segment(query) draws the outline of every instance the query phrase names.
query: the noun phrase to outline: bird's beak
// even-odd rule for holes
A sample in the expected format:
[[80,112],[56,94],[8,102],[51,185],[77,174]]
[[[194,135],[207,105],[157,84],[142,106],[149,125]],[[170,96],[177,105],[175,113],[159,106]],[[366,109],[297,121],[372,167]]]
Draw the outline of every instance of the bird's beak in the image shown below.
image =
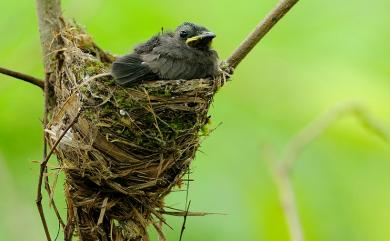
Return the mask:
[[212,39],[216,37],[216,36],[214,33],[210,32],[203,32],[202,34],[189,38],[186,40],[186,44],[191,47],[208,47],[211,45]]

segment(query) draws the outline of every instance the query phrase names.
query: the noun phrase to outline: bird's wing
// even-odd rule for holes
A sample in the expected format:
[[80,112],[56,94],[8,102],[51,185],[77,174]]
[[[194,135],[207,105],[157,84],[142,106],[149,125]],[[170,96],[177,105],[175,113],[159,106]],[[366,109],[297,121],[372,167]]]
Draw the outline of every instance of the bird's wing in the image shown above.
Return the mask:
[[134,48],[134,52],[138,54],[143,54],[150,53],[153,49],[154,48],[160,45],[161,43],[160,39],[160,35],[155,35],[157,36],[154,36],[146,42],[141,44],[140,44]]
[[192,63],[189,63],[185,56],[181,57],[180,55],[176,55],[172,49],[167,46],[159,46],[150,53],[143,55],[142,54],[142,58],[151,70],[156,73],[163,79],[190,79],[194,67]]
[[128,85],[136,82],[148,80],[154,80],[159,79],[158,75],[157,75],[146,65],[138,54],[134,53],[117,58],[112,65],[111,73],[114,77],[116,82],[121,85]]

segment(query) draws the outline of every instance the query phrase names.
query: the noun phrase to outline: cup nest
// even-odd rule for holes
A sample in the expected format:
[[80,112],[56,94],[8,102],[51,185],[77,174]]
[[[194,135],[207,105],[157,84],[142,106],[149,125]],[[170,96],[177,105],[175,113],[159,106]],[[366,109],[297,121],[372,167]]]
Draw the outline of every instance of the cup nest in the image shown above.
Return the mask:
[[52,147],[67,127],[72,126],[60,141],[55,151],[59,161],[61,170],[65,173],[65,193],[67,204],[67,223],[65,229],[65,238],[69,239],[75,234],[82,240],[148,240],[147,227],[151,224],[156,228],[159,235],[163,238],[163,233],[159,224],[166,222],[162,214],[166,213],[163,199],[176,186],[182,184],[182,179],[197,151],[201,136],[207,134],[206,127],[209,121],[208,111],[214,95],[223,82],[221,76],[213,79],[177,80],[163,80],[140,83],[130,87],[122,87],[115,84],[109,73],[111,63],[115,58],[98,48],[87,34],[77,26],[65,25],[56,37],[62,48],[53,52],[52,67],[57,81],[51,80],[52,87],[51,91],[50,120],[46,130],[49,134],[49,142]]

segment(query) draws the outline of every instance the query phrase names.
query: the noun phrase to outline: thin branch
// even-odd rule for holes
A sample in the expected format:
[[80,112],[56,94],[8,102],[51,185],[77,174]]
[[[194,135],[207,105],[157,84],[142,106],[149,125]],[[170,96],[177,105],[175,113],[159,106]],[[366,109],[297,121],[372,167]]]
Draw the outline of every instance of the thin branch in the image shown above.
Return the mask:
[[[48,101],[49,103],[49,93],[48,95],[49,81],[50,75],[46,74],[45,80],[44,91],[44,108],[43,129],[43,160],[45,160],[47,155],[47,133],[45,132],[48,122],[48,115],[49,109],[48,111],[49,106]],[[46,177],[44,178],[45,188],[49,197],[49,205],[52,205],[53,209],[61,227],[64,229],[65,227],[64,221],[62,219],[58,209],[54,200],[53,199],[53,193],[54,189],[52,192],[50,185],[48,175],[43,175]],[[45,173],[49,172],[47,170],[47,166],[46,164]]]
[[[49,75],[45,73],[44,96],[44,108],[43,129],[43,160],[46,160],[47,156],[47,143],[46,134],[45,130],[48,122],[48,97],[49,99],[48,92],[48,81]],[[46,237],[48,241],[51,241],[50,232],[49,232],[47,224],[42,205],[42,196],[41,192],[42,191],[38,191],[37,196],[36,203],[40,216],[44,229]],[[45,165],[44,172],[46,172],[47,168]],[[41,182],[40,185],[41,187]],[[39,190],[39,186],[38,189]]]
[[[48,175],[45,175],[45,179],[44,180],[45,184],[45,188],[48,194],[49,198],[49,206],[50,204],[53,208],[55,214],[59,222],[59,224],[63,229],[65,228],[65,224],[60,214],[56,204],[53,198],[54,190],[54,189],[52,190],[49,183]],[[46,174],[47,172],[47,167],[45,172]]]
[[0,73],[25,81],[41,88],[42,90],[44,87],[44,81],[41,80],[32,76],[29,76],[29,75],[14,71],[4,68],[0,67]]
[[163,223],[160,221],[158,224],[154,222],[152,222],[153,225],[158,234],[158,241],[167,241],[162,229]]
[[282,206],[287,220],[291,241],[304,241],[304,235],[302,226],[296,203],[296,198],[295,193],[290,180],[288,174],[282,173],[284,172],[280,170],[275,176],[276,183],[280,192],[280,197]]
[[180,241],[181,241],[184,233],[184,231],[186,227],[186,225],[185,227],[187,219],[190,206],[191,202],[191,199],[188,203],[184,217],[183,223],[181,229],[179,240]]
[[256,27],[253,31],[240,45],[226,61],[228,67],[235,69],[238,65],[246,56],[257,44],[270,30],[299,0],[282,0]]
[[291,241],[304,241],[304,237],[303,230],[301,223],[300,218],[296,204],[296,197],[291,183],[289,174],[285,172],[284,168],[279,169],[276,163],[277,158],[274,151],[269,147],[263,148],[263,152],[264,158],[267,162],[270,172],[275,182],[279,197],[281,206],[286,219],[288,229]]
[[42,186],[44,173],[46,172],[47,163],[56,148],[70,128],[74,125],[78,118],[81,112],[80,110],[78,113],[72,121],[66,128],[63,132],[59,137],[52,147],[49,153],[46,156],[46,147],[44,147],[44,154],[45,158],[43,162],[41,163],[40,167],[40,171],[37,190],[36,204],[43,224],[46,236],[48,241],[51,241],[51,239],[44,213],[42,205]]
[[167,215],[175,216],[179,217],[190,216],[194,217],[199,216],[216,215],[227,215],[223,213],[218,213],[202,212],[198,212],[180,211],[167,211],[163,210],[158,212]]
[[290,235],[291,241],[304,241],[303,229],[300,220],[300,218],[296,204],[296,197],[291,182],[290,172],[292,167],[305,148],[317,138],[332,124],[343,117],[350,116],[354,116],[360,121],[362,125],[385,141],[389,140],[388,135],[377,121],[375,121],[364,107],[359,104],[351,102],[353,103],[344,103],[339,105],[327,112],[311,123],[293,138],[285,148],[281,158],[277,163],[278,158],[274,154],[269,148],[264,149],[264,159],[268,162],[272,175],[276,184],[280,199],[286,219]]
[[294,137],[286,147],[284,151],[281,160],[281,164],[286,168],[286,172],[290,170],[294,163],[294,162],[303,151],[307,145],[311,143],[319,136],[332,124],[343,117],[348,116],[353,116],[362,123],[363,126],[376,135],[385,141],[388,141],[388,136],[381,124],[374,120],[366,109],[360,104],[352,102],[348,102],[346,103],[342,103],[338,105],[331,110],[327,112],[314,121],[308,125],[299,133]]

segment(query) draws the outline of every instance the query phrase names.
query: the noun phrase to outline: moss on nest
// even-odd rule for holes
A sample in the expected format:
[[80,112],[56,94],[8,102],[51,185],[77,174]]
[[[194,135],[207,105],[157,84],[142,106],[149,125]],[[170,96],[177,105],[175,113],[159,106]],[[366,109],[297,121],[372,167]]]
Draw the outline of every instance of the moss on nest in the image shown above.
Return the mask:
[[64,129],[74,118],[78,119],[57,148],[56,152],[62,168],[66,176],[65,192],[68,206],[68,216],[65,231],[65,239],[70,239],[75,233],[79,235],[81,240],[149,240],[146,229],[151,223],[162,237],[161,228],[156,223],[160,221],[164,222],[164,198],[175,185],[179,184],[194,157],[199,144],[200,135],[209,133],[205,125],[210,121],[207,113],[215,92],[221,84],[221,77],[214,80],[207,79],[158,81],[146,82],[127,88],[115,85],[110,76],[102,74],[108,72],[113,57],[98,48],[88,36],[78,27],[66,25],[57,37],[63,42],[63,48],[57,51],[55,58],[62,61],[53,61],[53,68],[59,81],[53,82],[56,99],[56,104],[51,110],[51,120],[48,126],[52,135],[49,141],[52,145]]

